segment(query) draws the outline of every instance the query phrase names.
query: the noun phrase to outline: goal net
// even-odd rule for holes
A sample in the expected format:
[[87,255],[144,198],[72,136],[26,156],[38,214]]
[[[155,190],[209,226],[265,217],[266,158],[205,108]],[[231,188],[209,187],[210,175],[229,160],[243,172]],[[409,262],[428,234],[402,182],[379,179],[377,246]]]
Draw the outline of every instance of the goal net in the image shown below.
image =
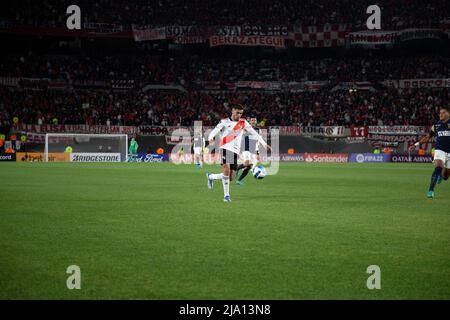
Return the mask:
[[124,134],[79,134],[57,133],[47,133],[45,139],[45,149],[44,158],[46,162],[51,161],[56,161],[53,159],[60,159],[60,155],[64,155],[66,160],[73,162],[124,162],[128,160],[128,135]]

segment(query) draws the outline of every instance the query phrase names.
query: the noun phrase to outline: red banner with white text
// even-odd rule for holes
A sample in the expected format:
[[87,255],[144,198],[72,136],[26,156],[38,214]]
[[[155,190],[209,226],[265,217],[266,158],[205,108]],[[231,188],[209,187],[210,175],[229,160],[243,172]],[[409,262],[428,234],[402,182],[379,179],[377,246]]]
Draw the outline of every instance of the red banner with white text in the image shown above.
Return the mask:
[[209,38],[210,47],[223,46],[227,45],[238,46],[263,46],[283,48],[285,45],[283,37],[267,36],[213,36]]

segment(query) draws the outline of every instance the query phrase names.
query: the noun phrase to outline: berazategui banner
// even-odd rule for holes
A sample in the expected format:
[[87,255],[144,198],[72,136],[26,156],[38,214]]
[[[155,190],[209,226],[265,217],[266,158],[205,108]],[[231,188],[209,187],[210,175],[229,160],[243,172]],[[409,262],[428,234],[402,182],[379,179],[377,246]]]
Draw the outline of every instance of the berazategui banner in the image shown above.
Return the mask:
[[209,38],[210,47],[223,46],[227,45],[238,46],[263,46],[283,48],[285,45],[283,37],[271,36],[246,36],[240,35],[242,36],[213,36]]

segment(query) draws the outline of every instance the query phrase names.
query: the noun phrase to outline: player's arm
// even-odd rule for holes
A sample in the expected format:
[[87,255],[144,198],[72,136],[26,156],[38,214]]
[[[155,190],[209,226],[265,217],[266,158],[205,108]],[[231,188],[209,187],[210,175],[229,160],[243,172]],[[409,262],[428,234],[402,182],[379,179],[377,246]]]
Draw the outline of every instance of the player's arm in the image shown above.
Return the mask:
[[216,135],[221,131],[224,125],[222,121],[220,121],[216,126],[210,133],[208,137],[209,145],[211,145],[215,142],[213,140]]
[[432,137],[436,134],[435,130],[435,126],[433,125],[429,133],[421,137],[418,142],[417,142],[409,147],[410,151],[414,151],[419,145],[426,143],[428,143],[431,138]]
[[268,145],[259,133],[255,131],[251,125],[246,121],[246,123],[245,130],[250,134],[258,138],[258,143],[259,143],[265,148],[269,150],[271,150],[271,149],[270,145]]

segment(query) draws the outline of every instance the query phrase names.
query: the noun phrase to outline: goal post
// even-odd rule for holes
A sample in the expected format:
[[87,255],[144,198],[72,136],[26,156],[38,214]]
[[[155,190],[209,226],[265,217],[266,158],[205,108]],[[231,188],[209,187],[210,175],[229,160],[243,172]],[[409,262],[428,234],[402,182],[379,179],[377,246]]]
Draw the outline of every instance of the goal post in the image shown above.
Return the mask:
[[128,161],[128,134],[87,134],[65,133],[47,133],[45,136],[45,145],[44,158],[45,162],[53,161],[51,155],[67,153],[71,162],[124,162]]

